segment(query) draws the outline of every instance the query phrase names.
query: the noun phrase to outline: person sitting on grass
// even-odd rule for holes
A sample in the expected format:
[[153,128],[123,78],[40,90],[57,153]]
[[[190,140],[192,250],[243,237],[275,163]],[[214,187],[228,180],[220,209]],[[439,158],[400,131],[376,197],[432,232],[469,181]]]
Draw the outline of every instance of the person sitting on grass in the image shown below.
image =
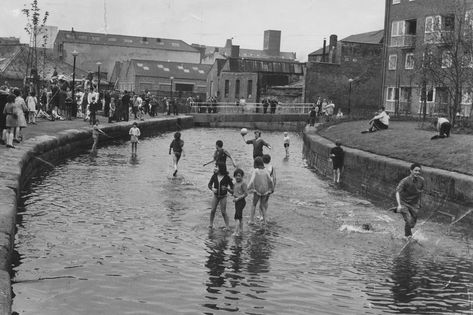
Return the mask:
[[438,135],[434,135],[431,139],[431,140],[448,137],[450,136],[451,125],[448,119],[441,117],[434,119],[433,124],[439,133]]
[[362,133],[374,132],[376,131],[388,129],[390,116],[385,112],[385,107],[381,107],[377,115],[376,115],[369,121],[370,127],[368,130],[362,131]]

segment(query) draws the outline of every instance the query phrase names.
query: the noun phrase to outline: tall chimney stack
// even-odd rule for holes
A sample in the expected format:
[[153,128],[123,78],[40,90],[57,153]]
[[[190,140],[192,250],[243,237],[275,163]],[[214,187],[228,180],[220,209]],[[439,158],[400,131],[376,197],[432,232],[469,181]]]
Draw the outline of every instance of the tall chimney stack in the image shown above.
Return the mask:
[[263,50],[268,54],[272,56],[277,56],[280,54],[281,32],[282,31],[276,30],[265,30],[264,33],[264,41]]

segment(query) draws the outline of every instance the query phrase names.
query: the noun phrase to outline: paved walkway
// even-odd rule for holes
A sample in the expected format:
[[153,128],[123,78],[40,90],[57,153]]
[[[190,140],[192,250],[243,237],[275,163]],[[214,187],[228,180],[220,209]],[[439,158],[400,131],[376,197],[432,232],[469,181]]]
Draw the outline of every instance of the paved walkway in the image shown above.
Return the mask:
[[[28,127],[22,130],[23,140],[25,140],[39,136],[47,135],[52,136],[56,135],[58,132],[70,129],[82,129],[91,130],[92,128],[88,121],[86,122],[78,118],[79,119],[67,120],[62,120],[50,121],[42,119],[38,119],[36,125],[28,125]],[[105,127],[109,125],[117,124],[117,122],[108,123],[106,117],[98,116],[100,122],[99,127]],[[10,149],[3,145],[0,145],[0,159],[3,154],[9,150],[16,150],[14,149]],[[146,120],[153,120],[160,119],[170,116],[160,115],[153,118],[149,118]],[[15,147],[21,148],[22,143],[14,143]],[[135,120],[131,119],[127,122],[118,122],[119,123],[125,123],[130,124]]]

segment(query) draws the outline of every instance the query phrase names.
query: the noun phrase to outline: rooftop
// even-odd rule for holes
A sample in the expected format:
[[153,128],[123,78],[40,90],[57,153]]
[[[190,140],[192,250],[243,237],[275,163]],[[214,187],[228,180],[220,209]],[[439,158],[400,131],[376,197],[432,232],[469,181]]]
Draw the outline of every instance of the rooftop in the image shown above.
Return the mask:
[[166,77],[168,78],[173,77],[177,79],[184,79],[201,80],[206,81],[208,72],[212,65],[206,64],[183,63],[179,62],[169,62],[146,60],[141,60],[133,59],[130,61],[134,68],[136,76],[162,77]]
[[133,36],[84,32],[80,32],[73,30],[69,31],[65,30],[59,30],[56,41],[94,44],[99,45],[116,46],[135,47],[157,49],[180,51],[198,52],[195,48],[181,40],[175,39]]
[[[363,33],[351,35],[338,41],[339,42],[361,43],[366,44],[381,44],[383,40],[384,34],[384,30],[379,30],[375,31]],[[309,56],[317,55],[321,55],[323,52],[323,48],[321,48],[309,54]],[[328,47],[326,48],[327,52],[328,52]]]

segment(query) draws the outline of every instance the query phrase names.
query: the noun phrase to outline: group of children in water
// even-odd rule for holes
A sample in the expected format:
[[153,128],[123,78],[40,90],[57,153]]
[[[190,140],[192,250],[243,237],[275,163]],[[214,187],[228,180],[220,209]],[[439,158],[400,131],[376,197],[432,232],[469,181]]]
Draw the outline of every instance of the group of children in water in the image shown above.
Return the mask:
[[[212,160],[204,165],[215,162],[215,171],[208,184],[208,188],[213,192],[210,217],[210,223],[209,228],[213,228],[217,207],[219,207],[225,223],[224,229],[229,229],[229,221],[226,209],[227,199],[228,194],[232,195],[235,208],[235,213],[234,217],[236,224],[234,235],[239,236],[243,229],[243,211],[246,205],[246,197],[253,192],[253,199],[250,214],[249,224],[254,224],[256,208],[259,202],[259,208],[261,217],[263,224],[267,224],[267,213],[269,196],[274,192],[276,181],[276,173],[275,169],[271,164],[271,155],[262,153],[262,147],[265,146],[271,149],[270,145],[260,138],[261,132],[255,130],[255,139],[246,141],[244,138],[245,134],[241,133],[246,144],[253,144],[254,148],[254,163],[252,172],[248,184],[243,179],[245,174],[243,170],[237,167],[229,152],[223,149],[223,143],[220,139],[216,143],[216,149]],[[233,175],[235,181],[235,185],[227,172],[226,161],[228,157],[235,168]],[[285,132],[285,147],[288,151],[289,143],[289,138]]]
[[[271,156],[268,154],[263,154],[263,147],[271,148],[272,147],[261,138],[261,132],[257,130],[255,133],[255,138],[250,140],[245,139],[246,132],[241,134],[246,144],[253,144],[253,169],[248,184],[244,180],[244,171],[238,167],[228,151],[223,148],[223,142],[220,140],[216,141],[216,149],[212,160],[204,165],[215,163],[215,169],[208,184],[208,188],[213,192],[213,196],[211,205],[210,222],[209,228],[213,228],[216,211],[219,205],[225,224],[224,229],[229,230],[230,229],[228,216],[226,211],[227,199],[228,193],[233,197],[232,201],[235,207],[235,213],[234,218],[237,224],[234,235],[239,236],[243,229],[243,211],[246,205],[246,197],[253,192],[253,199],[248,224],[254,224],[256,208],[259,202],[260,217],[263,224],[267,224],[267,217],[268,201],[270,196],[274,191],[276,184],[276,172],[274,167],[271,163]],[[184,155],[183,147],[185,142],[181,139],[181,134],[179,131],[174,133],[174,138],[169,147],[169,153],[173,158],[173,176],[177,176],[179,159]],[[135,122],[129,130],[130,140],[132,147],[132,155],[136,156],[138,139],[141,134],[140,130]],[[107,136],[98,126],[98,121],[93,126],[92,136],[94,141],[91,152],[95,153],[100,132]],[[235,180],[235,185],[230,177],[227,168],[227,158],[231,159],[234,169],[233,176]],[[290,140],[287,132],[285,132],[283,142],[287,158],[289,155],[289,146]]]

